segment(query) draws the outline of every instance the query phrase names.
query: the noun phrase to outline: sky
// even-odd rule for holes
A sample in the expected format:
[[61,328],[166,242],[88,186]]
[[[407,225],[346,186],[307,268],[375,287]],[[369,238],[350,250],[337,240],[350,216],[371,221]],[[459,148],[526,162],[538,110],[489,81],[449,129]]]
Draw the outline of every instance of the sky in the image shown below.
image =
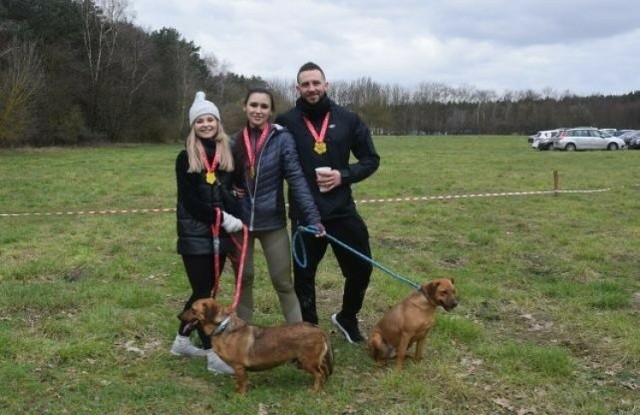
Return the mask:
[[284,0],[126,0],[135,24],[148,31],[171,27],[179,31],[184,38],[201,47],[201,56],[213,55],[236,74],[293,82],[298,69],[304,62],[313,61],[323,68],[328,81],[350,81],[367,77],[378,83],[413,88],[423,83],[441,83],[453,87],[469,86],[498,93],[529,90],[558,94],[567,91],[578,95],[621,94],[640,90],[640,7],[635,0]]

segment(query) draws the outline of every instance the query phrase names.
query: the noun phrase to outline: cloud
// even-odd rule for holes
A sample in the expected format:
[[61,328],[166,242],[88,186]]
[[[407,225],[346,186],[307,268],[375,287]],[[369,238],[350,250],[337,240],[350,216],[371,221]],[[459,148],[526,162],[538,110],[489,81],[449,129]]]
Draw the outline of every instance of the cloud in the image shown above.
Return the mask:
[[323,66],[330,80],[351,80],[367,77],[382,83],[414,86],[422,82],[441,82],[455,86],[466,84],[497,91],[551,88],[558,91],[570,90],[576,93],[623,93],[638,89],[640,82],[640,32],[636,29],[640,20],[640,8],[627,0],[531,0],[450,0],[443,2],[420,0],[345,0],[339,1],[233,0],[170,0],[159,2],[152,0],[128,0],[137,13],[136,22],[145,28],[156,29],[166,26],[175,28],[186,38],[201,46],[203,53],[208,53],[229,64],[231,70],[242,75],[293,80],[300,64],[312,60]]

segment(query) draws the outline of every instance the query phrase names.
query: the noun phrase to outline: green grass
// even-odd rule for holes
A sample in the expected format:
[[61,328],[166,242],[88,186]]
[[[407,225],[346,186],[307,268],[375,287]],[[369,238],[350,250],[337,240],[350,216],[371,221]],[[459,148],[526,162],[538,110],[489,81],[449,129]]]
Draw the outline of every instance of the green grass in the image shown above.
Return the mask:
[[[180,145],[137,145],[97,148],[0,150],[0,213],[32,214],[0,218],[0,413],[234,414],[239,413],[282,414],[627,414],[640,413],[640,152],[532,152],[524,137],[379,137],[375,142],[383,161],[376,175],[354,186],[356,200],[553,190],[553,171],[558,171],[561,190],[610,189],[599,193],[570,193],[483,197],[409,202],[361,203],[358,209],[369,225],[374,256],[381,264],[418,283],[444,275],[455,278],[461,305],[450,314],[440,310],[422,363],[407,362],[403,373],[375,366],[362,347],[349,346],[331,327],[328,316],[339,308],[343,280],[330,252],[317,274],[321,326],[329,332],[335,349],[336,369],[320,394],[309,394],[310,376],[290,365],[250,374],[249,392],[244,398],[233,394],[233,380],[206,372],[203,360],[179,359],[167,353],[177,326],[176,316],[189,292],[180,257],[175,252],[175,218],[173,213],[33,215],[39,213],[117,209],[171,208],[175,206],[174,160]],[[360,316],[365,333],[388,308],[409,294],[410,288],[376,269]],[[282,317],[261,256],[257,254],[256,324],[280,324]],[[221,298],[229,303],[233,293],[232,276],[225,270]]]

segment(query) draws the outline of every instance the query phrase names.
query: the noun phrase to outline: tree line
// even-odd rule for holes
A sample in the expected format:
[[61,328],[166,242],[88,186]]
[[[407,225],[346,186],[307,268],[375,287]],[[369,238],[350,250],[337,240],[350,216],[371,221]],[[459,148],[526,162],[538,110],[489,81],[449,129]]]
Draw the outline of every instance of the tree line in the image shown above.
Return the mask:
[[[188,126],[187,112],[196,90],[205,90],[209,98],[219,106],[226,129],[231,132],[240,129],[244,121],[240,108],[247,89],[252,86],[267,86],[275,92],[277,109],[284,110],[293,104],[296,98],[294,74],[287,80],[238,75],[229,70],[229,65],[212,54],[203,54],[197,45],[183,37],[176,29],[167,27],[148,32],[136,25],[128,9],[127,0],[0,0],[0,146],[83,145],[112,142],[174,142],[183,140]],[[500,94],[471,86],[453,87],[440,83],[424,82],[411,89],[396,85],[381,84],[367,77],[350,81],[330,80],[330,94],[333,99],[359,113],[377,135],[458,134],[528,134],[537,130],[580,125],[640,129],[640,90],[616,96],[578,96],[566,91],[510,91]]]

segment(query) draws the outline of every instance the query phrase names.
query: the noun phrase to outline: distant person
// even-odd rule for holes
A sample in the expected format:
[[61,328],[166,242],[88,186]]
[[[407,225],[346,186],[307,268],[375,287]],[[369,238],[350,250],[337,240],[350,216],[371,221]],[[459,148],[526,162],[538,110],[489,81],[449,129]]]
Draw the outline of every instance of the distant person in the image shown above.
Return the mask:
[[[371,257],[367,226],[357,212],[352,195],[351,184],[359,182],[372,175],[379,167],[379,157],[374,147],[370,131],[358,115],[338,105],[327,96],[328,84],[323,71],[316,63],[308,62],[300,68],[297,75],[297,90],[299,95],[294,108],[276,118],[276,123],[287,127],[294,137],[304,173],[319,209],[326,232],[366,256]],[[325,238],[315,238],[305,233],[303,238],[307,253],[307,268],[294,264],[294,286],[300,302],[303,319],[314,324],[318,323],[316,304],[315,279],[317,268],[330,242],[345,280],[341,310],[330,318],[350,343],[361,343],[364,339],[359,330],[357,315],[361,309],[372,271],[372,265]],[[302,223],[302,211],[299,202],[289,194],[290,212],[293,233]],[[329,167],[328,171],[316,172],[318,167]],[[349,164],[351,154],[356,158],[356,162]]]
[[271,282],[278,296],[282,312],[287,323],[302,321],[300,308],[293,284],[291,264],[291,249],[287,225],[283,183],[286,180],[301,211],[301,221],[305,224],[317,227],[321,237],[323,228],[315,202],[301,168],[298,154],[291,134],[281,126],[269,123],[275,107],[272,92],[263,88],[254,88],[249,90],[245,97],[243,109],[247,119],[246,127],[232,137],[236,170],[236,189],[241,209],[241,218],[249,227],[250,233],[247,256],[242,277],[242,288],[237,311],[239,317],[249,322],[252,320],[254,305],[253,289],[254,279],[254,255],[255,239],[259,240],[265,257]]
[[[192,291],[191,295],[184,306],[185,310],[191,307],[192,303],[199,299],[211,296],[214,285],[215,260],[214,249],[214,241],[211,226],[216,223],[217,210],[222,213],[220,235],[219,271],[222,272],[227,254],[232,252],[232,244],[228,234],[242,230],[243,223],[227,211],[233,209],[234,199],[230,193],[234,166],[229,137],[225,134],[218,109],[212,102],[206,100],[204,92],[198,92],[189,111],[190,131],[186,139],[185,149],[177,156],[175,168],[177,181],[177,249],[182,258]],[[203,350],[190,343],[190,332],[185,329],[186,325],[183,321],[180,325],[171,349],[171,354],[190,357],[207,356],[207,369],[216,373],[233,374],[233,369],[224,363],[212,349],[211,340],[199,327],[197,330]]]

